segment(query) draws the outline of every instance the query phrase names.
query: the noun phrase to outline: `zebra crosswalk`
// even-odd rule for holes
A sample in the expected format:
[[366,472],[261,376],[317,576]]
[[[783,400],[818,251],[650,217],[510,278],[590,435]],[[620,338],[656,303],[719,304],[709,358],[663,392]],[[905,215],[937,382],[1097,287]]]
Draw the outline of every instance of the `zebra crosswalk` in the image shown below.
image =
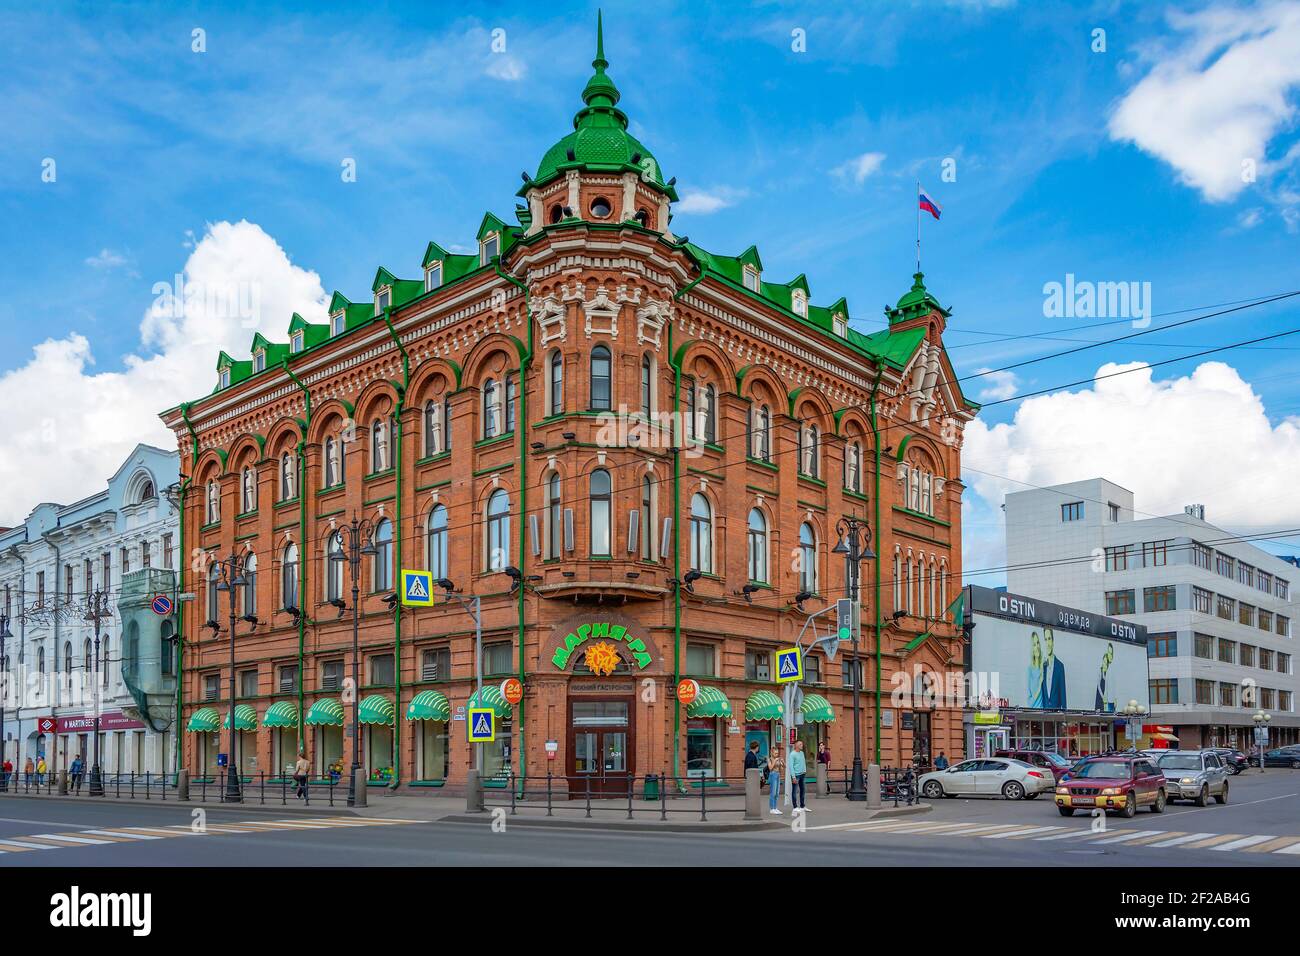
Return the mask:
[[1080,844],[1211,850],[1217,852],[1234,852],[1300,855],[1300,835],[1222,833],[1118,828],[1094,829],[1077,825],[953,823],[893,819],[809,827],[808,830],[833,830],[868,834],[952,837],[993,840],[1069,841]]
[[156,827],[126,825],[114,827],[0,837],[0,855],[64,848],[74,848],[174,838],[314,830],[341,829],[415,824],[425,821],[387,818],[346,818],[325,817],[276,820],[224,821],[196,826],[189,824]]

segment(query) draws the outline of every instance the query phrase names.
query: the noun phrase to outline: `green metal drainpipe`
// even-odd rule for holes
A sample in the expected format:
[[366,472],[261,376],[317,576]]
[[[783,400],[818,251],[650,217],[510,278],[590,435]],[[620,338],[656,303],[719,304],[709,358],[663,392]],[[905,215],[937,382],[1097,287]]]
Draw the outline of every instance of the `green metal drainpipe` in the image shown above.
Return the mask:
[[[190,434],[192,447],[190,476],[182,482],[180,491],[179,550],[178,580],[179,584],[178,594],[184,592],[184,577],[187,560],[185,546],[185,516],[184,507],[185,497],[192,480],[193,471],[198,457],[198,443],[196,431],[188,416],[190,404],[185,403],[180,406],[181,417]],[[176,772],[179,776],[183,763],[183,733],[182,720],[184,669],[183,663],[184,641],[184,615],[178,609],[177,618],[177,687],[175,731],[176,739]]]
[[[873,563],[875,618],[874,634],[875,650],[875,694],[874,711],[875,763],[879,766],[881,759],[880,733],[881,719],[880,706],[882,661],[881,654],[882,630],[880,560],[880,547],[872,549],[874,554]],[[875,469],[873,495],[874,521],[878,546],[881,539],[880,514],[880,472],[881,468],[880,441],[877,419],[877,394],[883,368],[877,374],[872,390],[870,422],[873,434],[874,458]]]
[[[530,293],[526,284],[502,271],[499,257],[493,261],[497,275],[520,289],[524,293],[525,319],[528,325],[528,342],[526,354],[520,357],[519,370],[519,419],[516,426],[519,448],[518,476],[519,498],[518,568],[521,574],[518,592],[518,679],[525,684],[526,672],[525,665],[524,584],[522,578],[525,566],[526,544],[526,459],[528,419],[528,394],[527,371],[534,353],[534,325],[531,320]],[[526,779],[526,702],[521,700],[519,706],[519,743],[518,756],[521,793]]]
[[[396,433],[394,437],[395,453],[395,536],[398,546],[399,568],[402,544],[405,540],[403,529],[402,455],[403,435],[402,413],[410,379],[410,369],[409,356],[392,324],[391,307],[383,311],[382,316],[391,337],[402,356],[403,380],[396,407]],[[395,711],[393,735],[393,779],[388,789],[396,789],[400,784],[400,730],[402,709],[401,702],[401,607],[400,601],[394,606],[395,678]]]
[[[305,604],[305,598],[308,592],[307,572],[308,560],[307,535],[307,484],[305,450],[307,430],[310,426],[312,416],[310,392],[305,385],[293,372],[285,358],[283,368],[293,383],[303,391],[305,402],[305,419],[297,450],[298,478],[297,489],[299,500],[299,604]],[[305,701],[304,688],[305,638],[306,616],[305,609],[300,606],[297,620],[298,640],[298,747],[300,752],[306,752],[304,714]]]
[[[680,503],[680,450],[673,455],[673,549],[674,579],[681,581],[680,539],[681,512]],[[673,346],[673,325],[670,317],[667,337],[669,363],[674,375],[673,398],[673,427],[678,429],[680,421],[681,366],[675,354]],[[682,605],[681,598],[681,586],[674,586],[674,647],[673,651],[674,691],[681,678],[680,666]],[[680,755],[681,705],[674,705],[673,772],[675,785],[681,789]],[[673,295],[674,301],[678,300],[702,281],[704,274],[699,276]],[[681,437],[685,437],[685,429],[681,428]],[[676,439],[680,436],[674,435],[674,446],[676,450]]]

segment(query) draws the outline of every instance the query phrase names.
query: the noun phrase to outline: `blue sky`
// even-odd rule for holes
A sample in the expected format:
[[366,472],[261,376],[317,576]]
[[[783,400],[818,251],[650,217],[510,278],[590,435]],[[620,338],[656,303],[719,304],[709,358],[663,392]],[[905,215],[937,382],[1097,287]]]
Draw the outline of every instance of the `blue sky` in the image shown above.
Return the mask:
[[[1069,333],[1089,320],[1044,317],[1044,283],[1078,279],[1148,283],[1158,315],[1298,289],[1300,21],[1281,4],[1202,4],[993,2],[677,4],[604,2],[606,52],[633,128],[682,193],[673,230],[723,254],[759,245],[768,278],[807,273],[815,303],[847,296],[858,328],[879,329],[881,307],[909,288],[915,253],[914,183],[919,179],[945,208],[942,222],[923,222],[926,284],[954,312],[946,341],[959,375],[999,366],[1131,330],[1126,322]],[[223,247],[209,225],[247,221],[274,241],[310,299],[315,285],[365,299],[377,265],[414,277],[427,240],[468,247],[484,210],[511,217],[520,178],[570,126],[593,53],[596,3],[436,4],[239,4],[7,5],[0,15],[0,122],[7,133],[0,141],[0,393],[50,389],[49,403],[114,405],[111,435],[84,436],[76,418],[36,419],[18,443],[34,456],[100,468],[136,440],[167,441],[152,411],[208,391],[214,355],[167,364],[178,333],[141,336],[156,282],[169,282],[209,240],[213,261],[266,259],[257,247]],[[1300,464],[1298,337],[1212,357],[1227,364],[1192,377],[1198,361],[1157,368],[1121,396],[1097,397],[1085,386],[1052,411],[1097,425],[1059,437],[1014,417],[1025,402],[991,407],[967,436],[969,529],[984,542],[968,548],[968,562],[999,564],[997,493],[1015,486],[990,475],[1038,484],[1103,474],[1132,488],[1157,512],[1208,499],[1210,520],[1250,529],[1300,527],[1300,507],[1284,485],[1249,489],[1239,465],[1280,472]],[[1088,378],[1105,362],[1152,361],[1300,326],[1297,299],[968,382],[968,394],[989,399]],[[30,466],[0,489],[0,521],[21,518],[39,498],[76,496],[65,469]],[[49,365],[66,381],[42,384],[42,342],[77,355]],[[1249,453],[1206,473],[1246,431]],[[267,296],[285,309],[262,326],[281,334],[294,298]],[[357,181],[341,181],[340,163],[355,158]],[[1255,181],[1241,182],[1241,159],[1255,161]],[[206,52],[191,50],[194,29],[205,30]],[[45,160],[55,160],[56,181],[42,181]],[[1125,402],[1119,427],[1105,402]],[[942,177],[944,159],[955,160],[955,182]],[[1295,554],[1294,537],[1269,547]]]

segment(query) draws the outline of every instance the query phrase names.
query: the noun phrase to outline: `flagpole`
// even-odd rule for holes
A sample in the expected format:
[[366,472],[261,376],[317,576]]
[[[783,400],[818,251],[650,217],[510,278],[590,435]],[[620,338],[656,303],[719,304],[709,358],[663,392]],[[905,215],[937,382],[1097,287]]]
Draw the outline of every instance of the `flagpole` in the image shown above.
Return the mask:
[[920,213],[920,190],[919,181],[917,181],[916,208],[916,217],[917,237],[916,241],[917,261],[916,272],[921,272],[921,252]]

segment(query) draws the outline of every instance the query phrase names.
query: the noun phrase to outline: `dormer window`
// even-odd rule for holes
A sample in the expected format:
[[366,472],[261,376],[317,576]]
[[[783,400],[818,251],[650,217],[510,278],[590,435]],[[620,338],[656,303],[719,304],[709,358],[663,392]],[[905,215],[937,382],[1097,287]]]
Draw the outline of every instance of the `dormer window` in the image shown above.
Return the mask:
[[253,372],[259,372],[264,371],[266,367],[266,355],[265,350],[259,349],[254,353],[253,362]]
[[385,287],[376,294],[375,301],[375,314],[379,315],[389,308],[391,301],[391,288]]
[[843,337],[847,337],[848,328],[848,324],[844,315],[840,313],[835,313],[832,318],[833,331],[837,335]]
[[297,353],[302,351],[304,343],[304,336],[302,331],[292,333],[290,341],[291,353]]
[[343,312],[339,312],[331,315],[331,335],[338,335],[343,333],[345,325]]
[[480,265],[486,265],[490,263],[492,259],[498,256],[500,251],[500,235],[496,231],[487,235],[480,243]]
[[224,389],[230,386],[231,382],[231,374],[229,366],[220,370],[220,387]]
[[743,286],[751,291],[758,292],[760,288],[760,279],[759,272],[751,266],[745,266],[743,272]]
[[438,288],[442,285],[442,261],[436,261],[428,265],[425,274],[425,287],[426,291],[431,291]]
[[795,289],[792,295],[792,310],[795,314],[806,318],[808,313],[808,307],[807,298],[802,289]]

